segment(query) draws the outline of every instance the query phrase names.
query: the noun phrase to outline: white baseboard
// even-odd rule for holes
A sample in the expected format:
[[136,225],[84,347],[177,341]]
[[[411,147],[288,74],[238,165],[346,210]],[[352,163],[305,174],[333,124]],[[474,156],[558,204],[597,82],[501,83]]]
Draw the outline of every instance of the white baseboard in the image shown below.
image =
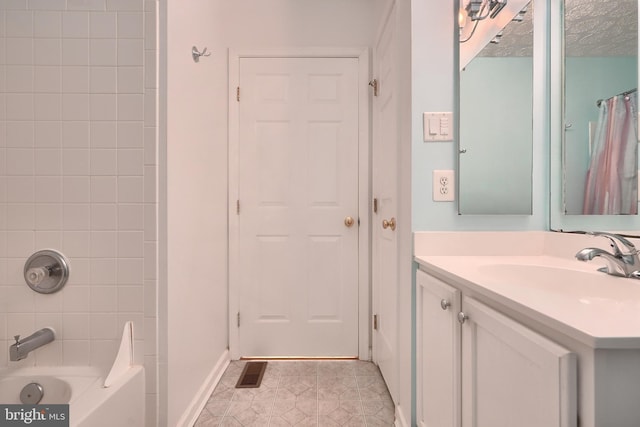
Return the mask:
[[220,380],[230,362],[229,350],[225,350],[216,363],[210,373],[205,380],[191,403],[181,417],[176,426],[189,427],[194,425],[206,404],[208,399]]
[[395,427],[408,427],[411,425],[407,422],[407,418],[406,418],[402,407],[401,409],[400,405],[396,405],[395,412],[395,424],[394,422]]

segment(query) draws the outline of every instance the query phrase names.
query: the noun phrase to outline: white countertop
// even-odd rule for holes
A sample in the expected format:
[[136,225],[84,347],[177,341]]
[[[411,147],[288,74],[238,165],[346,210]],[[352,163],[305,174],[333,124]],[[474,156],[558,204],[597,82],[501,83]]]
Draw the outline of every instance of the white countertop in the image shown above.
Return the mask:
[[[484,256],[477,246],[470,251],[459,251],[461,255],[452,254],[450,250],[439,251],[421,241],[416,241],[416,247],[431,248],[416,254],[415,258],[421,269],[465,290],[484,296],[594,348],[640,349],[640,280],[615,277],[596,271],[604,263],[595,260],[591,262],[579,262],[573,256],[575,247],[596,246],[592,237],[570,237],[566,256],[555,256],[565,252],[562,247],[566,242],[558,242],[558,233],[546,233],[542,238],[544,244],[535,244],[536,250],[514,250],[512,245],[509,251],[517,255],[502,255],[495,248],[488,251],[492,255]],[[513,233],[494,236],[484,233],[484,242],[487,237],[494,237],[494,242],[501,243],[501,238],[507,236],[509,241],[513,240]],[[444,235],[428,236],[419,239],[429,238],[436,246]],[[542,247],[553,248],[546,251]],[[582,245],[585,241],[591,244]]]

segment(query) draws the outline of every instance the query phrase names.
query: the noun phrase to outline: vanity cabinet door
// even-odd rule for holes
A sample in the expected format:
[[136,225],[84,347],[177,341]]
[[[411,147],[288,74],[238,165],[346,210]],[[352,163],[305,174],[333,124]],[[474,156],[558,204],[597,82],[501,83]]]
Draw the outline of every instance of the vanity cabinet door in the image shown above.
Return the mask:
[[418,270],[417,275],[417,377],[417,421],[419,427],[460,427],[460,332],[461,326],[456,317],[460,309],[460,291],[433,277]]
[[577,427],[577,367],[575,354],[479,302],[465,296],[462,302],[462,311],[458,317],[463,322],[462,330],[462,427]]

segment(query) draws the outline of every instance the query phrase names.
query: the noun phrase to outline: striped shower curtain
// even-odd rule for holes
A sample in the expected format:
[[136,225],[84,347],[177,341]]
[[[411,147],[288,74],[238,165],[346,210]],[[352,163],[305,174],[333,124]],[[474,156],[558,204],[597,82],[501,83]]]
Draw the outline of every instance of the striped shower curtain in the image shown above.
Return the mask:
[[638,203],[637,160],[637,91],[626,94],[618,95],[601,102],[598,122],[596,128],[589,169],[587,173],[583,210],[583,214],[613,215],[618,214],[637,214]]

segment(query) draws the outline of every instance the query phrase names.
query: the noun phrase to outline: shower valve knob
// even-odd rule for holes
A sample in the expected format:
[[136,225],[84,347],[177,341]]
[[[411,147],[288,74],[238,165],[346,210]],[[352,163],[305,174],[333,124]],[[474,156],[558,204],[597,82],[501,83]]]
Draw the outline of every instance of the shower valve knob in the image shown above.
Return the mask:
[[45,294],[57,292],[64,286],[68,279],[69,275],[69,264],[67,259],[61,253],[51,249],[46,249],[37,252],[30,256],[25,263],[23,274],[26,282],[29,287],[36,292]]
[[31,268],[27,271],[26,276],[28,283],[34,286],[40,285],[49,275],[49,269],[45,267],[39,267],[35,268]]

